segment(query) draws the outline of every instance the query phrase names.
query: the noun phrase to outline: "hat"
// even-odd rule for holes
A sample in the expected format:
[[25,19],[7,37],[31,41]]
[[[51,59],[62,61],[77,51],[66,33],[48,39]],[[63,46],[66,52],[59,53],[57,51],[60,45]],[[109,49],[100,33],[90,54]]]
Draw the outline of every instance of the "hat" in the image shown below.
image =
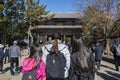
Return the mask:
[[0,48],[3,48],[5,46],[1,44],[0,43]]
[[13,44],[17,44],[17,41],[14,41]]

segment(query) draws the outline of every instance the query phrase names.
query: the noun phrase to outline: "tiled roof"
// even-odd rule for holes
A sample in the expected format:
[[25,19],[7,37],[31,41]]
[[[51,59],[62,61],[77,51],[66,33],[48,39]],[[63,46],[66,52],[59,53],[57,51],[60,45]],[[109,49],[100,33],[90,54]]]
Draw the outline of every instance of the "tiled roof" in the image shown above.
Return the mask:
[[[80,12],[51,12],[46,16],[53,15],[55,16],[52,18],[76,18],[74,19],[78,18],[77,19],[82,17],[82,16]],[[44,15],[44,17],[45,17],[45,16]]]
[[82,26],[80,25],[60,25],[62,26],[58,25],[39,25],[38,28],[41,29],[47,29],[45,28],[53,29],[57,29],[55,28],[59,29],[63,29],[67,28],[72,29],[78,28],[82,28]]

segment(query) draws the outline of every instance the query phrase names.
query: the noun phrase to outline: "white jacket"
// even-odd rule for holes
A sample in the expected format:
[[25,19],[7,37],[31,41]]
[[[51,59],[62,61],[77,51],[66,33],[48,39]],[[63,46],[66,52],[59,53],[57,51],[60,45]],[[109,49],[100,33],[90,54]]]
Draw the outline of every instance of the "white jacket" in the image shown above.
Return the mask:
[[[58,44],[58,50],[62,50],[61,52],[63,53],[66,59],[66,68],[65,68],[65,75],[63,76],[66,78],[68,77],[68,71],[70,67],[70,53],[67,46],[65,44]],[[48,49],[50,51],[51,48],[52,46],[52,44],[49,44],[42,47],[43,57],[42,57],[43,61],[46,63],[46,58],[48,53],[49,54],[49,52],[47,50]],[[46,48],[45,47],[46,46]],[[47,49],[46,49],[47,48]],[[64,48],[64,49],[63,49]]]

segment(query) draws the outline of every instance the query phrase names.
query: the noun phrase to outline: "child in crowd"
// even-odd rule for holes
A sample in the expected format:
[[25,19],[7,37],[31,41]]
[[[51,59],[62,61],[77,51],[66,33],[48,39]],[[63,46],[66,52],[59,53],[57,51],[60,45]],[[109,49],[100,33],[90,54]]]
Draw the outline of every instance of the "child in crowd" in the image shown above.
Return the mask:
[[23,61],[22,66],[22,72],[24,77],[24,73],[27,72],[31,71],[31,70],[35,69],[35,73],[37,80],[43,80],[46,76],[45,70],[46,66],[44,62],[42,60],[42,53],[41,48],[39,44],[34,44],[36,45],[32,45],[30,48],[30,53],[29,57],[28,57]]

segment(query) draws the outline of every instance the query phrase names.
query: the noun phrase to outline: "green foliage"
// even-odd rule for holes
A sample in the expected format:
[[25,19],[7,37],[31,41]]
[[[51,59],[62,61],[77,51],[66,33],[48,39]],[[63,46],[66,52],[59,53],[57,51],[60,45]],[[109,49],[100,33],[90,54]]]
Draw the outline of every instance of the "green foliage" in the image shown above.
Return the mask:
[[33,43],[33,36],[31,32],[31,29],[35,29],[37,24],[40,22],[50,19],[51,19],[52,16],[44,16],[46,15],[50,12],[49,11],[45,11],[46,6],[42,5],[39,5],[39,0],[36,1],[36,2],[33,0],[25,0],[25,7],[26,5],[25,10],[25,19],[24,17],[25,20],[28,24],[28,32],[27,30],[28,34],[28,40],[30,36],[30,39],[31,37],[30,43]]
[[30,25],[36,25],[37,22],[41,22],[46,20],[51,17],[43,17],[43,15],[47,15],[49,12],[50,11],[45,11],[46,6],[42,5],[39,5],[38,1],[40,0],[36,1],[36,2],[33,0],[25,0],[25,7],[26,5],[25,10],[25,19],[28,23]]
[[6,0],[4,4],[4,16],[2,21],[3,31],[1,32],[6,33],[2,36],[4,37],[2,38],[4,43],[9,42],[7,41],[12,42],[12,40],[17,38],[18,35],[16,34],[22,34],[20,33],[19,32],[19,26],[18,25],[22,23],[22,20],[24,20],[24,13],[25,7],[23,3],[24,3],[24,0]]
[[11,42],[15,39],[19,40],[25,38],[23,37],[27,36],[27,34],[30,24],[33,27],[37,25],[39,21],[40,22],[48,19],[50,19],[50,17],[42,17],[42,15],[45,15],[49,13],[49,10],[48,12],[46,11],[45,10],[46,6],[42,5],[40,5],[39,0],[4,0],[5,3],[4,4],[0,4],[0,14],[1,12],[0,17],[0,32],[1,36],[0,34],[1,39],[4,43],[9,42],[7,41]]

